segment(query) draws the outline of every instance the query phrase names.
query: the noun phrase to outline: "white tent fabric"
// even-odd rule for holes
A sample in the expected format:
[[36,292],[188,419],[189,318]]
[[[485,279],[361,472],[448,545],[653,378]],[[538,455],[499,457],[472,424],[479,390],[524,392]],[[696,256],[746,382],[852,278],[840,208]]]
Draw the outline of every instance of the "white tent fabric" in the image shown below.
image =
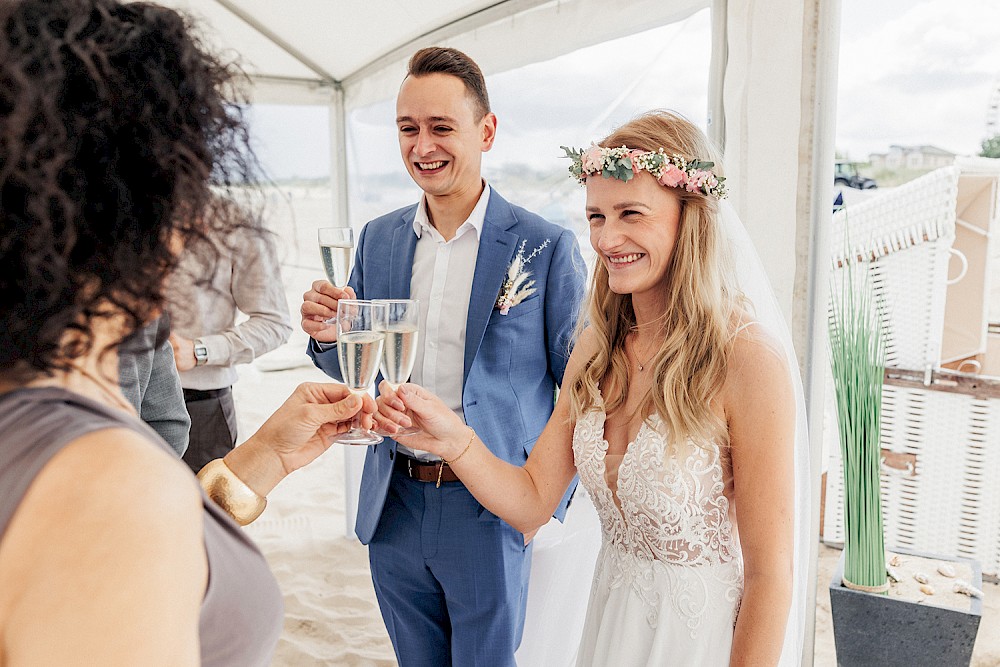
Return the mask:
[[476,58],[485,73],[505,70],[572,51],[580,47],[669,23],[709,5],[711,0],[632,0],[611,5],[605,0],[440,0],[417,2],[398,0],[347,3],[322,0],[297,0],[293,3],[277,3],[270,0],[165,0],[161,3],[182,9],[199,18],[209,42],[236,51],[255,80],[254,101],[288,103],[290,92],[297,101],[311,90],[320,98],[342,88],[349,109],[393,96],[398,87],[406,60],[419,47],[440,43],[476,53]]
[[[571,52],[577,48],[662,25],[711,5],[714,27],[710,119],[710,133],[725,146],[725,160],[734,195],[733,202],[756,243],[787,318],[792,323],[796,347],[806,373],[807,404],[822,405],[822,383],[808,376],[824,363],[821,322],[814,316],[816,303],[825,303],[826,231],[832,198],[833,102],[839,6],[838,0],[470,0],[371,0],[364,2],[241,0],[159,0],[201,18],[207,41],[239,53],[253,81],[252,99],[263,102],[330,104],[331,108],[334,199],[340,224],[347,224],[347,164],[344,147],[346,111],[395,95],[406,59],[415,49],[437,43],[473,52],[487,74]],[[814,461],[819,459],[821,409],[812,410]],[[811,663],[811,628],[807,630],[806,663]]]

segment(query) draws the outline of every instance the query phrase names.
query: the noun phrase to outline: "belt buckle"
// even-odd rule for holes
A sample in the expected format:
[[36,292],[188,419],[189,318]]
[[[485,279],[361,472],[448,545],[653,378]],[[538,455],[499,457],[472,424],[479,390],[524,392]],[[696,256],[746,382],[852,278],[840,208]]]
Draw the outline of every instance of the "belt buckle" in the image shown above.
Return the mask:
[[408,457],[406,458],[408,478],[413,479],[412,464],[412,459]]

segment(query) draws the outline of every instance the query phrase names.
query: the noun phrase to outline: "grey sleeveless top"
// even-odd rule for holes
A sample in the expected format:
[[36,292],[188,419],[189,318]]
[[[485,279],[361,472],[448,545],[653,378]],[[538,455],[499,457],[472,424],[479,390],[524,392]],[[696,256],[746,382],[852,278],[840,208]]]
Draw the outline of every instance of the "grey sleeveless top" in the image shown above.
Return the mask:
[[[281,594],[264,558],[238,525],[202,493],[204,510],[204,539],[209,575],[200,617],[201,662],[204,667],[246,667],[269,664],[281,630],[283,607]],[[31,484],[43,466],[69,442],[91,432],[113,428],[127,428],[137,432],[156,446],[173,452],[154,431],[137,419],[79,395],[57,388],[25,388],[0,395],[0,543],[10,521]],[[156,601],[150,600],[150,607],[155,609]]]

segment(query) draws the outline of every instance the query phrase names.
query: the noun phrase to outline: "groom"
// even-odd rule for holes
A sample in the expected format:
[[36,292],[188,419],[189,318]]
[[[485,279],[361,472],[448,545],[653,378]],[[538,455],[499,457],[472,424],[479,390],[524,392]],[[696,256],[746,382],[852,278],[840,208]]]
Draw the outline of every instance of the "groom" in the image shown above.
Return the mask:
[[[493,146],[498,121],[490,109],[484,78],[477,64],[459,50],[433,47],[415,53],[397,97],[397,128],[401,153],[408,172],[423,192],[420,202],[368,222],[359,236],[350,286],[342,291],[320,280],[303,296],[302,327],[311,337],[308,352],[320,369],[340,380],[335,328],[323,323],[334,315],[339,298],[411,298],[420,300],[420,343],[411,379],[439,396],[480,435],[497,456],[520,467],[552,413],[554,392],[561,382],[584,286],[583,264],[574,234],[504,200],[481,177],[482,154]],[[388,439],[368,450],[361,485],[356,533],[368,545],[374,586],[399,665],[510,667],[522,634],[530,559],[529,539],[479,505],[443,460]],[[564,517],[573,484],[555,514]],[[521,271],[508,271],[518,257]],[[524,281],[513,280],[524,271],[531,275]]]

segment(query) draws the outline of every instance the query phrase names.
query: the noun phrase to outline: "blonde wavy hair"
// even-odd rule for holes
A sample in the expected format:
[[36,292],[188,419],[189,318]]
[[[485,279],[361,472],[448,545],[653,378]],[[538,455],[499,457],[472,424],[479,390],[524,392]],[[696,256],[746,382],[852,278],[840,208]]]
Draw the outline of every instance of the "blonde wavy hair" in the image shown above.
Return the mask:
[[[664,299],[666,306],[657,323],[665,338],[652,359],[653,385],[639,406],[639,414],[650,415],[655,411],[666,424],[668,441],[675,446],[689,438],[698,443],[717,436],[728,442],[725,425],[711,408],[724,382],[732,345],[733,320],[744,302],[734,286],[731,260],[721,244],[717,200],[699,193],[691,193],[682,188],[672,188],[682,203],[676,242],[668,266]],[[573,419],[602,404],[599,388],[603,388],[603,408],[609,414],[623,407],[628,393],[630,369],[624,343],[636,324],[631,295],[613,293],[609,287],[609,274],[603,262],[598,262],[592,277],[588,299],[588,316],[579,322],[577,336],[589,325],[599,346],[569,387]],[[712,172],[722,176],[717,153],[702,132],[688,120],[670,111],[653,111],[631,120],[598,143],[604,147],[624,146],[647,151],[663,150],[689,158],[716,162]]]

